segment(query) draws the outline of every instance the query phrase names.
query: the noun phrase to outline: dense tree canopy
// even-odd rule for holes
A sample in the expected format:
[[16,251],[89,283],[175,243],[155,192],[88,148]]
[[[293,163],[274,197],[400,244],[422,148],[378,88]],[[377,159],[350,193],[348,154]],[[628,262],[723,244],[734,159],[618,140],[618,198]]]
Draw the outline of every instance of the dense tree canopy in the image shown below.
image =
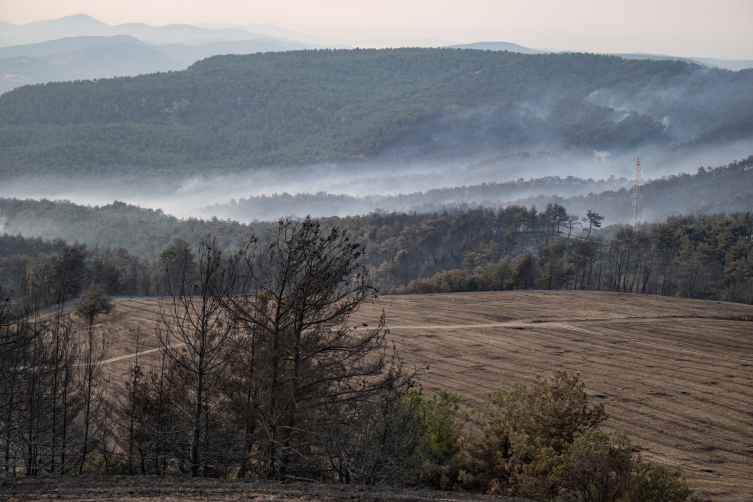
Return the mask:
[[[4,176],[24,173],[104,173],[121,175],[134,170],[179,172],[330,161],[377,153],[389,146],[408,146],[430,153],[477,151],[479,147],[495,150],[518,149],[551,140],[576,148],[617,148],[668,139],[663,117],[669,116],[676,136],[691,139],[712,127],[723,137],[730,123],[747,124],[753,112],[753,70],[734,72],[706,69],[678,61],[626,60],[618,57],[583,54],[524,55],[519,53],[446,49],[397,49],[393,50],[323,50],[213,57],[196,63],[186,70],[133,77],[34,85],[19,88],[0,96],[0,163]],[[459,140],[460,146],[448,146],[440,140],[445,133]],[[613,101],[635,112],[620,112],[610,107]],[[661,89],[683,99],[661,99]]]

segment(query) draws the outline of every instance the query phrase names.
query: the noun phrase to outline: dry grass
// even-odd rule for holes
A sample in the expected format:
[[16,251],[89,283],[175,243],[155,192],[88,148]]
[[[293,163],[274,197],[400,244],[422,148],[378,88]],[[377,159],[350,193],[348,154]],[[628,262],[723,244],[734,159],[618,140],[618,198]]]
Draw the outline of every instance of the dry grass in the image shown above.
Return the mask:
[[[427,393],[443,387],[460,393],[467,404],[479,404],[485,391],[498,387],[509,388],[515,381],[529,382],[537,373],[549,376],[558,368],[580,372],[593,399],[605,401],[609,413],[608,428],[626,430],[644,457],[682,470],[700,496],[717,501],[751,501],[753,481],[753,307],[734,304],[615,293],[518,291],[514,292],[389,296],[368,302],[352,322],[375,322],[384,309],[393,341],[406,361],[425,368],[419,379]],[[144,351],[156,347],[154,332],[158,300],[142,298],[116,300],[116,311],[100,322],[109,342],[108,358],[120,358],[107,364],[112,381],[121,383],[133,359],[125,356],[134,353],[134,335],[139,327],[144,338]]]

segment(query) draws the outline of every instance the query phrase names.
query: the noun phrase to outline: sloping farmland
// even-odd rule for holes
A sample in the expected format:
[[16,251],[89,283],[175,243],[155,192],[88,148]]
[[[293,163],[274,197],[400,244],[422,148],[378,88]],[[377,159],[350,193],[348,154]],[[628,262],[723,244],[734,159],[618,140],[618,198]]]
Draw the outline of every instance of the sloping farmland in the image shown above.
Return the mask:
[[[351,321],[372,324],[385,312],[391,339],[407,362],[421,369],[419,380],[426,394],[444,387],[461,394],[466,405],[480,404],[484,392],[497,387],[508,388],[515,382],[530,382],[537,373],[548,377],[558,368],[580,372],[593,401],[604,401],[610,417],[606,428],[626,430],[643,457],[681,470],[704,500],[739,502],[752,499],[753,475],[753,307],[736,304],[617,293],[557,291],[515,291],[507,292],[384,296],[366,303]],[[108,340],[107,373],[113,383],[122,382],[136,351],[135,334],[140,331],[142,362],[159,354],[154,336],[159,300],[147,298],[118,298],[115,313],[102,318],[100,325]]]

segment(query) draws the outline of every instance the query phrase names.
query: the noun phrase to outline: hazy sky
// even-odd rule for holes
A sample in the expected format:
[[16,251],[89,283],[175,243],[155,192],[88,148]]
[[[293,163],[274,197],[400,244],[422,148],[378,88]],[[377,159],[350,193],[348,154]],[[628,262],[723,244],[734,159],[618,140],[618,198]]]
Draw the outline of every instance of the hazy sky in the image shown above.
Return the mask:
[[380,38],[439,38],[454,43],[481,41],[508,41],[531,47],[596,52],[642,52],[729,59],[753,59],[753,0],[378,0],[123,0],[0,0],[0,20],[18,24],[61,17],[83,12],[109,24],[143,22],[152,25],[183,23],[275,24],[292,30],[347,39]]

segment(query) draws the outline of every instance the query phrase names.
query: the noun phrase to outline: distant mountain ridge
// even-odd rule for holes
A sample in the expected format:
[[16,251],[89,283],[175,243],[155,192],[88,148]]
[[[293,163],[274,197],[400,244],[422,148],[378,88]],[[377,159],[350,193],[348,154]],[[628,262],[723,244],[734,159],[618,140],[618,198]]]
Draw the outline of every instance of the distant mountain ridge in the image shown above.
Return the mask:
[[246,25],[232,24],[221,24],[201,23],[196,26],[211,29],[218,29],[229,28],[240,29],[264,35],[290,39],[308,43],[325,45],[335,48],[349,48],[351,47],[346,40],[334,37],[322,36],[301,33],[296,31],[287,29],[273,24],[250,24]]
[[628,59],[672,60],[677,60],[714,67],[736,71],[753,68],[753,60],[724,60],[712,58],[684,57],[680,57],[665,55],[661,55],[637,53],[610,53],[608,54]]
[[[277,38],[259,38],[247,40],[222,40],[204,41],[192,40],[190,44],[151,44],[129,35],[86,35],[30,44],[0,47],[0,94],[22,85],[59,81],[133,76],[150,73],[183,70],[196,61],[218,55],[298,50],[312,48],[308,42]],[[708,58],[680,58],[669,56],[646,54],[613,54],[626,59],[677,60],[708,66],[736,70],[753,67],[753,61],[727,61]],[[517,52],[523,54],[538,54],[557,53],[558,51],[532,49],[509,42],[481,42],[448,46],[452,48]],[[277,33],[290,31],[274,27],[266,31]]]
[[[753,68],[753,60],[725,60],[713,58],[682,57],[667,55],[639,53],[601,53],[607,55],[611,55],[621,57],[626,59],[671,60],[677,60],[691,63],[737,71],[750,68]],[[512,43],[504,42],[476,42],[478,43],[460,44],[452,45],[447,47],[454,48],[516,52],[527,54],[537,54],[571,52],[566,51],[547,49],[532,49]]]
[[156,27],[141,23],[130,23],[112,26],[97,20],[85,14],[78,14],[54,20],[42,21],[20,25],[15,25],[0,21],[0,30],[4,44],[9,45],[29,44],[64,38],[80,36],[102,36],[129,35],[142,41],[152,43],[182,43],[196,39],[221,40],[248,40],[256,38],[276,38],[235,28],[211,29],[190,25],[174,24]]
[[30,44],[0,47],[0,59],[16,56],[26,56],[44,59],[51,55],[79,49],[93,45],[103,45],[119,43],[131,43],[143,46],[150,45],[135,38],[129,35],[116,35],[114,36],[88,36],[70,37]]
[[0,43],[4,46],[38,43],[56,39],[80,36],[104,36],[129,35],[143,41],[156,44],[171,43],[189,44],[214,40],[247,40],[261,38],[308,44],[309,48],[323,47],[344,48],[359,47],[366,48],[407,46],[412,47],[437,47],[447,45],[447,41],[436,39],[372,39],[344,40],[332,37],[309,35],[272,25],[230,25],[202,24],[198,25],[174,24],[153,27],[144,23],[129,23],[111,26],[84,14],[78,14],[54,20],[42,21],[22,25],[0,22]]
[[321,48],[328,46],[335,48],[367,47],[438,46],[447,44],[440,40],[370,40],[348,41],[327,37],[307,35],[272,25],[170,25],[154,27],[141,23],[131,23],[112,26],[84,14],[78,14],[58,19],[17,25],[0,21],[0,94],[22,85],[59,81],[132,76],[149,73],[182,70],[195,62],[214,55],[240,54]]
[[[564,52],[552,49],[534,49],[507,42],[483,42],[449,45],[445,41],[434,39],[377,39],[345,40],[332,37],[305,34],[270,24],[235,25],[231,24],[169,25],[154,27],[139,22],[111,26],[82,13],[58,19],[19,25],[0,22],[0,94],[22,85],[59,81],[132,76],[148,73],[182,70],[198,60],[217,55],[253,53],[322,48],[351,48],[448,47],[453,48],[515,52],[523,54],[543,54]],[[692,58],[650,54],[613,54],[628,59],[677,60],[735,71],[753,67],[753,61],[728,61],[710,58]]]
[[155,45],[141,41],[129,35],[93,36],[72,37],[40,43],[6,47],[0,47],[0,94],[19,86],[47,82],[132,76],[159,72],[183,70],[193,63],[211,56],[229,54],[245,54],[304,49],[309,47],[305,43],[261,38],[241,41],[212,41],[194,45],[172,44]]

